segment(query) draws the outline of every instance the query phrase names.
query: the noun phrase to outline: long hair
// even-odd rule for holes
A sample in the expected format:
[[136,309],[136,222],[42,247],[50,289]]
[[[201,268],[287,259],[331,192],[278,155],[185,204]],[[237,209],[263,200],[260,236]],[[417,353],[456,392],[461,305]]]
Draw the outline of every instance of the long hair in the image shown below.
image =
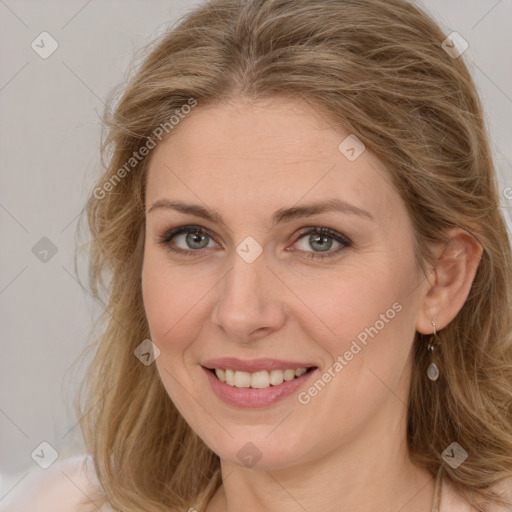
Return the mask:
[[[150,335],[142,301],[141,276],[145,226],[144,201],[146,175],[152,152],[134,160],[156,137],[159,127],[168,126],[165,136],[172,137],[172,117],[186,111],[185,104],[197,109],[237,98],[260,99],[280,97],[309,103],[334,126],[344,127],[359,138],[387,166],[394,186],[404,201],[414,227],[414,245],[418,269],[434,262],[428,244],[447,240],[447,231],[457,226],[470,230],[484,249],[468,299],[452,322],[438,333],[440,377],[434,384],[426,378],[428,337],[416,332],[408,415],[408,447],[413,460],[435,474],[442,465],[445,476],[462,496],[500,503],[492,487],[512,475],[512,260],[507,228],[499,208],[498,186],[480,101],[463,56],[451,56],[442,45],[447,36],[429,16],[406,0],[212,0],[194,9],[154,42],[113,108],[106,109],[104,119],[107,134],[101,148],[106,166],[87,202],[86,213],[91,237],[89,277],[92,294],[105,305],[105,314],[99,319],[100,331],[93,345],[95,354],[76,402],[88,453],[92,456],[103,500],[122,512],[186,510],[202,498],[208,499],[220,485],[219,458],[204,444],[180,415],[163,387],[155,365],[143,365],[134,355],[135,348]],[[442,452],[455,440],[470,456],[455,470],[442,461]]]

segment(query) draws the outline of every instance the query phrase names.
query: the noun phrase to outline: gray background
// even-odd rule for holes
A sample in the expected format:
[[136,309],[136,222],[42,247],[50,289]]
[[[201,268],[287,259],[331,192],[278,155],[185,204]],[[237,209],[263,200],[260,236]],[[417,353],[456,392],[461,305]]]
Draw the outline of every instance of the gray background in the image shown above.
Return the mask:
[[[0,0],[0,45],[2,56],[0,72],[0,149],[1,153],[0,224],[2,235],[0,285],[1,334],[0,379],[0,506],[8,500],[1,500],[27,475],[42,471],[31,458],[31,453],[43,441],[49,442],[59,453],[59,460],[78,453],[83,449],[72,402],[84,365],[72,365],[90,339],[91,322],[100,309],[76,281],[73,264],[78,217],[99,168],[100,114],[107,94],[127,77],[135,52],[163,31],[169,23],[195,5],[198,1],[122,0],[41,1]],[[422,4],[438,21],[446,34],[457,30],[470,44],[464,55],[481,93],[499,175],[503,208],[510,229],[512,225],[512,185],[512,73],[510,21],[512,17],[512,0],[425,0]],[[32,41],[43,31],[48,31],[60,46],[48,59],[42,59],[31,47]],[[31,250],[42,237],[50,239],[57,249],[56,254],[43,263]],[[80,275],[85,278],[85,261],[80,260]]]

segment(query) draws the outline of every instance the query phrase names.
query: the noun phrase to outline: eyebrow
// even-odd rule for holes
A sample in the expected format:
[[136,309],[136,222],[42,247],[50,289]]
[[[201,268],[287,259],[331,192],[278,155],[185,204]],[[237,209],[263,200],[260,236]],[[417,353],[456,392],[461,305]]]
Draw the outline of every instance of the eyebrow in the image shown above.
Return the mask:
[[[272,216],[272,227],[281,222],[288,222],[297,218],[309,217],[318,214],[331,212],[335,212],[352,215],[371,220],[375,220],[373,216],[367,211],[337,198],[333,198],[319,202],[306,204],[277,210]],[[185,203],[178,201],[173,201],[166,199],[161,199],[153,203],[146,213],[149,213],[158,209],[172,209],[186,214],[190,214],[223,225],[227,227],[221,215],[214,210],[198,205]]]

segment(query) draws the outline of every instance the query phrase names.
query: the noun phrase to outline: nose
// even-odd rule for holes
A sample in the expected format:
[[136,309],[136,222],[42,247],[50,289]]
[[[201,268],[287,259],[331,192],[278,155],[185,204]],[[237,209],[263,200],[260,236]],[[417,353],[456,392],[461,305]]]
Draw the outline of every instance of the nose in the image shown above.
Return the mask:
[[269,268],[264,252],[252,263],[247,262],[234,251],[231,263],[231,269],[217,287],[218,293],[216,302],[212,312],[212,320],[213,324],[224,331],[224,335],[236,342],[248,342],[261,337],[267,336],[282,327],[286,317],[286,308],[282,300],[284,291],[280,282]]

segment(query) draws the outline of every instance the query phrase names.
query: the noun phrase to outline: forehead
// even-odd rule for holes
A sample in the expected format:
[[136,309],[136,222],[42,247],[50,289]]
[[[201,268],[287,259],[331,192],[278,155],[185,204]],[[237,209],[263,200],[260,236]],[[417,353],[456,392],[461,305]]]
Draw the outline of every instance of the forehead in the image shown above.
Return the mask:
[[275,100],[263,103],[241,102],[217,105],[201,109],[200,105],[182,121],[168,139],[158,145],[154,151],[148,173],[146,199],[148,204],[161,198],[199,200],[215,210],[226,208],[226,214],[234,213],[263,216],[285,206],[337,197],[369,211],[376,217],[385,214],[390,219],[405,212],[399,196],[390,184],[390,178],[383,163],[366,149],[354,160],[348,159],[341,143],[352,134],[342,127],[335,127],[317,114],[313,108],[302,102]]

